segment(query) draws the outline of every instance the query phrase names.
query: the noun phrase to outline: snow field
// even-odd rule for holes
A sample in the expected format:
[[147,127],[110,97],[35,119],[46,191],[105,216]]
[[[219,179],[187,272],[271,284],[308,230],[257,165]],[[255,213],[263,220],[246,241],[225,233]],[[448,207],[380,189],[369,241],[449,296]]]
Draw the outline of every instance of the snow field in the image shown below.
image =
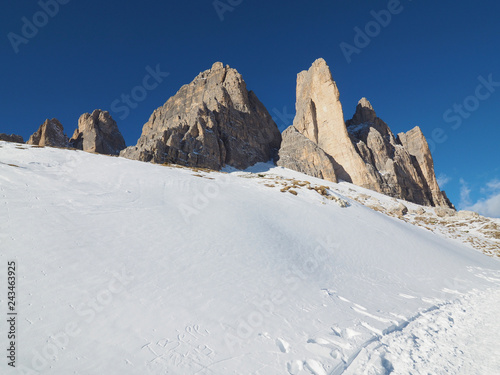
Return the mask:
[[[0,262],[15,258],[19,265],[19,369],[13,370],[0,363],[0,369],[7,374],[254,374],[335,375],[357,370],[384,374],[392,368],[425,368],[425,361],[435,362],[429,350],[423,352],[421,359],[404,355],[411,347],[404,335],[413,325],[422,338],[425,325],[417,326],[422,316],[432,316],[438,330],[448,327],[439,313],[459,299],[475,314],[473,292],[486,301],[496,296],[500,278],[498,261],[448,239],[374,211],[332,189],[331,193],[350,203],[344,208],[313,190],[299,189],[296,195],[265,186],[247,172],[220,173],[161,166],[76,151],[20,146],[3,142],[0,146]],[[256,172],[303,180],[319,185],[335,185],[290,171],[258,165]],[[441,352],[442,361],[460,358],[459,351]],[[427,344],[439,343],[440,336],[429,337]],[[1,266],[0,280],[5,280],[5,267]],[[473,356],[463,357],[463,369]],[[483,362],[484,366],[496,366],[495,361]],[[6,297],[0,294],[0,305],[4,306]],[[457,330],[456,338],[468,337]],[[353,191],[367,192],[349,184]],[[478,351],[485,348],[477,341]]]

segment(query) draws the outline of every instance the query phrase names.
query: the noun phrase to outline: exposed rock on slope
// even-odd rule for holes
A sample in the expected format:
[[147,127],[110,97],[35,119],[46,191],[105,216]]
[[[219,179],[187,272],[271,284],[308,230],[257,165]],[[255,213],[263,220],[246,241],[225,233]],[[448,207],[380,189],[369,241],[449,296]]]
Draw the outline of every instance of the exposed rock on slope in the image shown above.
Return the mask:
[[311,176],[320,178],[334,182],[338,181],[335,173],[335,169],[331,159],[318,145],[303,135],[294,127],[292,125],[282,133],[283,140],[279,153],[280,157],[278,164],[283,167],[303,172]]
[[89,152],[94,152],[102,154],[117,155],[126,147],[124,139],[118,128],[116,123],[107,111],[98,110],[94,110],[92,114],[86,113],[79,118],[78,127],[75,131],[70,141],[71,146],[77,149]]
[[414,164],[417,171],[421,175],[424,185],[423,187],[426,194],[434,206],[441,206],[454,208],[447,196],[445,192],[440,190],[435,174],[433,161],[429,147],[424,135],[419,127],[415,127],[415,128],[405,133],[398,133],[398,139],[412,157],[412,161]]
[[0,141],[12,142],[17,143],[24,143],[24,140],[22,136],[13,134],[9,135],[4,133],[0,133]]
[[47,146],[56,147],[69,147],[69,142],[68,138],[64,132],[63,125],[56,119],[54,118],[50,120],[47,119],[39,128],[35,133],[31,135],[27,143],[31,145]]
[[[346,128],[341,104],[339,98],[339,92],[326,63],[323,59],[317,59],[309,70],[299,73],[297,80],[296,116],[294,120],[293,127],[300,133],[316,144],[319,148],[332,158],[336,176],[340,179],[374,190],[379,190],[380,186],[375,172],[371,166],[366,164],[358,154],[350,139]],[[283,160],[287,159],[286,153],[281,151],[279,165],[285,166]],[[285,151],[288,147],[289,138],[282,146]]]
[[[402,133],[396,138],[385,122],[378,118],[370,103],[364,98],[360,100],[353,118],[345,123],[338,90],[324,59],[318,59],[309,70],[299,73],[297,81],[297,112],[293,125],[284,132],[282,146],[279,153],[278,165],[316,176],[319,169],[323,175],[333,168],[334,173],[339,179],[392,196],[424,205],[452,207],[444,192],[440,191],[434,172],[433,161],[425,138],[418,127],[406,133]],[[309,146],[301,152],[295,151],[301,141],[293,130],[310,140],[316,147]],[[324,163],[324,153],[328,159],[332,167]]]
[[220,63],[215,63],[211,69],[201,73],[189,84],[182,87],[179,92],[154,112],[143,128],[142,134],[136,146],[129,147],[121,152],[119,156],[158,163],[170,162],[188,166],[204,167],[218,170],[227,165],[243,169],[258,162],[268,161],[276,154],[281,142],[280,132],[266,109],[253,92],[247,90],[245,82],[237,71]]
[[435,175],[432,157],[426,139],[418,126],[405,133],[400,133],[396,138],[385,122],[378,118],[367,98],[362,98],[359,102],[353,118],[347,122],[347,128],[353,142],[365,163],[373,165],[379,173],[381,180],[381,187],[380,191],[388,195],[417,203],[422,205],[452,207],[444,192],[440,191]]

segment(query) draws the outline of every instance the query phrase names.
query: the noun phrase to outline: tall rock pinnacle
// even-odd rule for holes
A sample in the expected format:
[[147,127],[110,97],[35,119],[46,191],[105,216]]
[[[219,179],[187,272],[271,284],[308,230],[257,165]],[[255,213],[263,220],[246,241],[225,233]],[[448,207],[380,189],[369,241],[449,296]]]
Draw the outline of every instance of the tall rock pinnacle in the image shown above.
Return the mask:
[[265,107],[252,91],[248,91],[241,75],[234,69],[219,62],[214,64],[212,68],[199,74],[190,84],[184,86],[160,108],[156,109],[143,128],[142,134],[137,144],[122,151],[120,155],[128,158],[159,163],[169,162],[189,166],[204,167],[218,170],[227,165],[243,169],[256,163],[268,161],[276,155],[281,141],[281,134]]
[[[344,117],[337,86],[324,59],[317,59],[309,70],[299,73],[297,80],[296,116],[292,126],[300,133],[316,144],[324,152],[331,157],[337,178],[374,190],[380,190],[380,185],[374,170],[364,163],[351,141],[344,121]],[[278,164],[287,168],[286,158],[282,152]],[[288,139],[284,138],[282,147],[287,147]]]
[[[318,175],[331,176],[392,196],[424,205],[452,207],[444,192],[440,191],[435,175],[432,157],[424,136],[418,127],[395,137],[386,123],[379,118],[369,101],[365,97],[360,100],[352,119],[344,122],[342,107],[339,98],[339,92],[328,67],[323,59],[318,59],[308,71],[299,73],[297,83],[297,112],[293,125],[283,133],[282,146],[279,153],[278,165],[297,170],[317,177]],[[297,145],[305,143],[299,136],[306,138],[316,146],[308,145],[298,152]],[[297,131],[300,135],[295,134],[291,128]],[[336,178],[326,178],[334,181]],[[325,157],[329,160],[327,164]]]

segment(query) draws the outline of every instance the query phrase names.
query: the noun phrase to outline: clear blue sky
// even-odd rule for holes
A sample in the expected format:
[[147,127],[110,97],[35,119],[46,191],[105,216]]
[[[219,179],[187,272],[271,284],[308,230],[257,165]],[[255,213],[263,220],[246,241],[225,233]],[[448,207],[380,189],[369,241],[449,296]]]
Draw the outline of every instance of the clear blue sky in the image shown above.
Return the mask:
[[[413,0],[389,1],[323,0],[298,1],[222,0],[217,3],[228,6],[222,15],[216,11],[213,0],[193,1],[97,1],[60,0],[59,9],[48,8],[52,15],[44,16],[42,8],[36,1],[5,0],[0,6],[1,98],[2,118],[0,132],[20,134],[26,138],[47,118],[58,117],[70,137],[80,115],[98,108],[110,111],[118,123],[128,145],[135,144],[143,126],[154,109],[160,106],[181,87],[218,60],[237,69],[274,117],[281,130],[291,123],[294,112],[296,75],[319,57],[325,58],[339,87],[346,119],[352,116],[357,102],[363,95],[369,99],[380,117],[397,133],[419,125],[430,140],[435,139],[434,157],[436,170],[451,200],[461,208],[480,202],[476,208],[500,217],[499,119],[500,87],[494,85],[475,90],[481,83],[478,77],[500,83],[500,2],[492,0],[478,2],[443,0],[434,2]],[[170,73],[152,90],[140,89],[149,65],[154,71],[159,63],[160,71]],[[124,119],[125,111],[112,111],[112,103],[119,109],[122,94],[130,94],[134,90],[141,100]],[[371,10],[378,12],[389,8],[393,11],[390,21],[377,28]],[[372,34],[368,46],[355,42],[355,26]],[[358,48],[348,62],[340,46],[342,42]],[[24,25],[23,17],[39,25],[37,34]],[[465,104],[461,112],[453,105]],[[149,88],[156,86],[153,81],[148,81]]]

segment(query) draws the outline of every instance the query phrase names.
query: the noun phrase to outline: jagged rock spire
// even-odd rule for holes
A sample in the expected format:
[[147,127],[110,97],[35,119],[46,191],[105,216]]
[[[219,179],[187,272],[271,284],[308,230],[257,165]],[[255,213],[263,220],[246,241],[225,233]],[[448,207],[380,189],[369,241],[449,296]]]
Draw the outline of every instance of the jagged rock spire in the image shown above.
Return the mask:
[[377,117],[375,112],[370,102],[364,97],[360,99],[356,108],[356,111],[350,123],[351,124],[373,123]]
[[[293,125],[283,133],[283,140],[279,155],[278,165],[297,170],[314,176],[323,175],[333,176],[330,180],[337,178],[395,197],[425,205],[453,207],[437,184],[432,159],[426,140],[419,128],[413,129],[406,133],[402,133],[396,138],[385,122],[378,118],[370,102],[365,97],[359,101],[353,118],[345,123],[337,86],[324,59],[317,59],[309,70],[299,73],[297,81],[297,112]],[[300,144],[301,152],[296,149]]]
[[380,186],[375,173],[370,167],[366,165],[356,150],[350,139],[344,120],[343,110],[339,98],[339,91],[329,68],[324,59],[317,59],[309,70],[299,73],[297,83],[296,115],[293,125],[299,132],[316,144],[328,155],[332,158],[337,178],[375,190],[380,190]]

